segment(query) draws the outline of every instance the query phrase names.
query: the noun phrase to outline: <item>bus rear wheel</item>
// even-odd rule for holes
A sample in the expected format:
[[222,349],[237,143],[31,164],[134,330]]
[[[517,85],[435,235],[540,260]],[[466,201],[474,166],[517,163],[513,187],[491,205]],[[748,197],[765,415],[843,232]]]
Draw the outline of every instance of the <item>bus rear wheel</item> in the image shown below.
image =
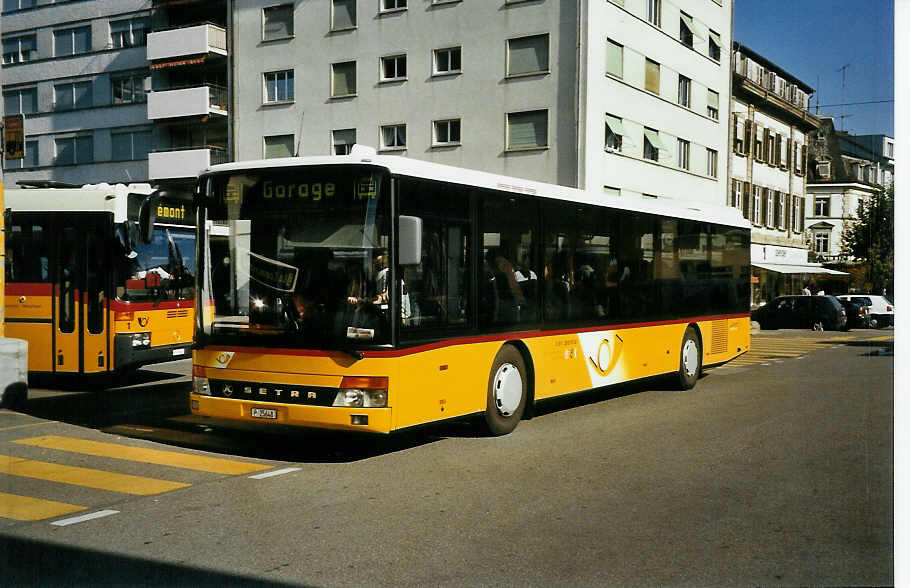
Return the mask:
[[695,328],[690,326],[686,330],[682,341],[680,353],[680,359],[678,372],[679,384],[683,390],[688,390],[694,387],[701,373],[702,361],[701,344]]
[[527,400],[527,372],[521,353],[513,345],[504,345],[499,351],[494,359],[489,378],[486,409],[484,415],[486,427],[491,435],[498,436],[507,434],[515,429],[522,417]]

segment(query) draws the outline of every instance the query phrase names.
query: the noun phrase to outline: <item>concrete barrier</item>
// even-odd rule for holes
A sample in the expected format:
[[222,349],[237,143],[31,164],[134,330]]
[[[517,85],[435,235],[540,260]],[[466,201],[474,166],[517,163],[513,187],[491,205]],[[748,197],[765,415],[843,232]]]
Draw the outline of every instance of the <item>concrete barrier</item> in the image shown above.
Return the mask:
[[21,407],[26,402],[28,391],[28,377],[27,344],[25,340],[10,338],[0,338],[0,407],[13,409]]

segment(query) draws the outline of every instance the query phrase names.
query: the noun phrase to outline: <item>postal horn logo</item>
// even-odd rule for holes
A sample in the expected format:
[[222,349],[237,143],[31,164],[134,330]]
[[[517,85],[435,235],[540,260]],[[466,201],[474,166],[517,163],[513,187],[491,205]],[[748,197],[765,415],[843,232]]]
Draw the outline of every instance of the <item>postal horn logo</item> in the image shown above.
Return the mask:
[[140,316],[138,319],[138,323],[140,327],[144,328],[148,325],[149,319],[147,316]]
[[230,362],[234,355],[234,352],[226,351],[222,351],[217,355],[215,359],[218,368],[225,368]]
[[601,377],[607,376],[615,367],[620,357],[623,345],[623,341],[618,334],[614,334],[612,343],[608,338],[604,338],[598,346],[596,354],[588,357],[594,368]]

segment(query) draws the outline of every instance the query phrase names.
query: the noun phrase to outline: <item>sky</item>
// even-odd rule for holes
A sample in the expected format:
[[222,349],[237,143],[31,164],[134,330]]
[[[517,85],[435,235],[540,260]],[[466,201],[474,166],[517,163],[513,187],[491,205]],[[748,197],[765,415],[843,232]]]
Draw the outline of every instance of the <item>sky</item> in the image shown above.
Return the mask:
[[[815,114],[818,103],[819,113],[835,116],[835,128],[854,134],[885,134],[894,137],[894,102],[840,106],[845,103],[894,100],[894,0],[734,0],[734,40],[758,53],[816,90],[810,102],[810,113]],[[839,69],[848,64],[845,77]]]

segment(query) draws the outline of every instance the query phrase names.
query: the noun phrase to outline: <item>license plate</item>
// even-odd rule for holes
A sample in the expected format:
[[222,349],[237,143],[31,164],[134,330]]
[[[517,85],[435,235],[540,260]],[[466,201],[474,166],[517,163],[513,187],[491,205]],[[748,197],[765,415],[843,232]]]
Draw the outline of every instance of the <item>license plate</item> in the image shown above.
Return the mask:
[[251,410],[251,417],[255,418],[268,419],[278,419],[278,413],[277,409],[272,409],[252,407]]
[[172,355],[175,356],[180,356],[185,354],[186,350],[185,348],[181,348],[179,349],[175,349],[172,351]]

